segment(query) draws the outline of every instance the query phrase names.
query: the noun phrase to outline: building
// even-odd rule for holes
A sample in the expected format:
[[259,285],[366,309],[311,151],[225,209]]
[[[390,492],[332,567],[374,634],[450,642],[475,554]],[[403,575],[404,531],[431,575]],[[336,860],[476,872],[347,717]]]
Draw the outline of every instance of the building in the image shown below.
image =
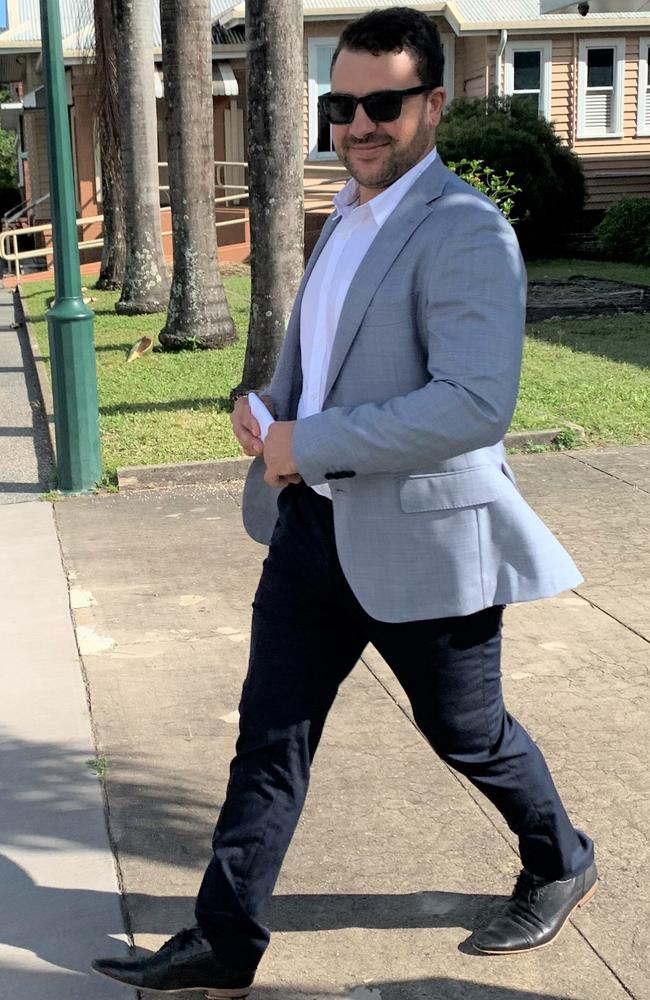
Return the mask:
[[[561,13],[540,14],[540,0],[410,0],[410,5],[431,15],[440,30],[446,57],[445,85],[450,96],[483,97],[494,91],[528,100],[555,124],[558,133],[583,161],[588,183],[588,209],[601,210],[624,195],[650,195],[650,10],[578,14],[577,4],[567,4]],[[0,32],[0,80],[11,86],[12,98],[1,108],[2,125],[15,129],[24,217],[31,225],[49,221],[49,184],[41,70],[39,5],[37,0],[9,0],[7,28]],[[309,180],[308,207],[321,212],[328,205],[333,180],[342,177],[327,125],[318,116],[317,97],[329,88],[329,64],[338,35],[347,21],[376,7],[397,5],[401,0],[304,0],[304,147],[306,176]],[[85,18],[79,14],[79,0],[60,0],[79,217],[91,219],[101,213],[101,177],[93,124],[93,44],[92,3]],[[244,5],[227,0],[212,0],[213,32],[213,73],[215,160],[239,164],[246,159],[245,52]],[[219,226],[220,254],[245,255],[247,239],[245,201],[217,207],[217,221],[239,220],[237,225]],[[158,110],[160,162],[165,164],[164,94],[158,2],[152,0],[154,15],[153,61]],[[217,166],[218,195],[236,196],[236,186],[245,183],[244,168]],[[100,227],[90,222],[84,229],[85,238],[97,237]],[[166,169],[161,165],[161,197],[165,205]],[[170,232],[169,210],[163,208],[163,232]],[[620,0],[620,5],[636,6],[646,0]],[[614,7],[608,0],[594,0],[594,6]]]

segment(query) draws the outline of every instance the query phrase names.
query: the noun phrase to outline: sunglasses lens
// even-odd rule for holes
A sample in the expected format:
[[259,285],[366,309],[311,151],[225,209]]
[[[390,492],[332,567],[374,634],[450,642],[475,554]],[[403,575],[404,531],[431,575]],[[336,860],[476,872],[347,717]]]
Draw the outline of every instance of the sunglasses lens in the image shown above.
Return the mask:
[[402,104],[402,97],[400,93],[370,95],[364,102],[364,108],[369,118],[376,122],[388,122],[396,120],[400,116]]
[[327,95],[322,98],[322,108],[326,118],[332,124],[348,124],[353,120],[355,108],[354,102],[349,96]]

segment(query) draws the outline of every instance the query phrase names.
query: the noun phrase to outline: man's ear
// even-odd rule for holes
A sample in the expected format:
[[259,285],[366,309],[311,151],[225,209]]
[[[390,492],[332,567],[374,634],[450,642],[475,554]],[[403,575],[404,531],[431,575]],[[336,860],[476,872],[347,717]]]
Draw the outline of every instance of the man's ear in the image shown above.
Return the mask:
[[430,92],[428,96],[428,102],[429,122],[432,127],[436,127],[439,123],[447,101],[446,91],[443,87],[439,87]]

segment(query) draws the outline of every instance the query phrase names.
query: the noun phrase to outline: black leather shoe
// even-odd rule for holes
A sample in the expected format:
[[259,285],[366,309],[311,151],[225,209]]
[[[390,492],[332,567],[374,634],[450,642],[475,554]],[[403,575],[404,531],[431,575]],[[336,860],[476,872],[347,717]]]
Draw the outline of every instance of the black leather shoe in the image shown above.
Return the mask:
[[481,953],[493,955],[520,953],[542,947],[552,942],[560,932],[574,909],[587,903],[596,892],[598,879],[596,867],[593,863],[587,870],[574,878],[562,881],[547,881],[532,874],[524,869],[518,877],[513,893],[504,910],[499,914],[484,928],[474,934],[470,940],[473,947]]
[[249,992],[254,978],[254,971],[232,969],[224,966],[214,953],[209,943],[204,937],[199,926],[178,932],[154,954],[143,958],[117,959],[113,958],[97,959],[91,963],[95,971],[120,982],[137,988],[172,993],[185,990],[202,992],[209,998],[245,998]]

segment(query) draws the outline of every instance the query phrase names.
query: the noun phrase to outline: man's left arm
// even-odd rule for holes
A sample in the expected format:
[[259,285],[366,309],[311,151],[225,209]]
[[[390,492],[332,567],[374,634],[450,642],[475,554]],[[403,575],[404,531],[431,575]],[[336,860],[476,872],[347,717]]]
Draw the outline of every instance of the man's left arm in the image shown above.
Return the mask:
[[517,398],[525,317],[525,273],[515,233],[500,215],[482,207],[453,229],[451,237],[438,248],[438,263],[433,259],[427,296],[426,329],[427,366],[432,379],[422,388],[379,404],[368,403],[347,407],[332,407],[297,422],[290,430],[293,465],[309,485],[338,477],[338,473],[361,475],[408,471],[501,441],[508,428]]

